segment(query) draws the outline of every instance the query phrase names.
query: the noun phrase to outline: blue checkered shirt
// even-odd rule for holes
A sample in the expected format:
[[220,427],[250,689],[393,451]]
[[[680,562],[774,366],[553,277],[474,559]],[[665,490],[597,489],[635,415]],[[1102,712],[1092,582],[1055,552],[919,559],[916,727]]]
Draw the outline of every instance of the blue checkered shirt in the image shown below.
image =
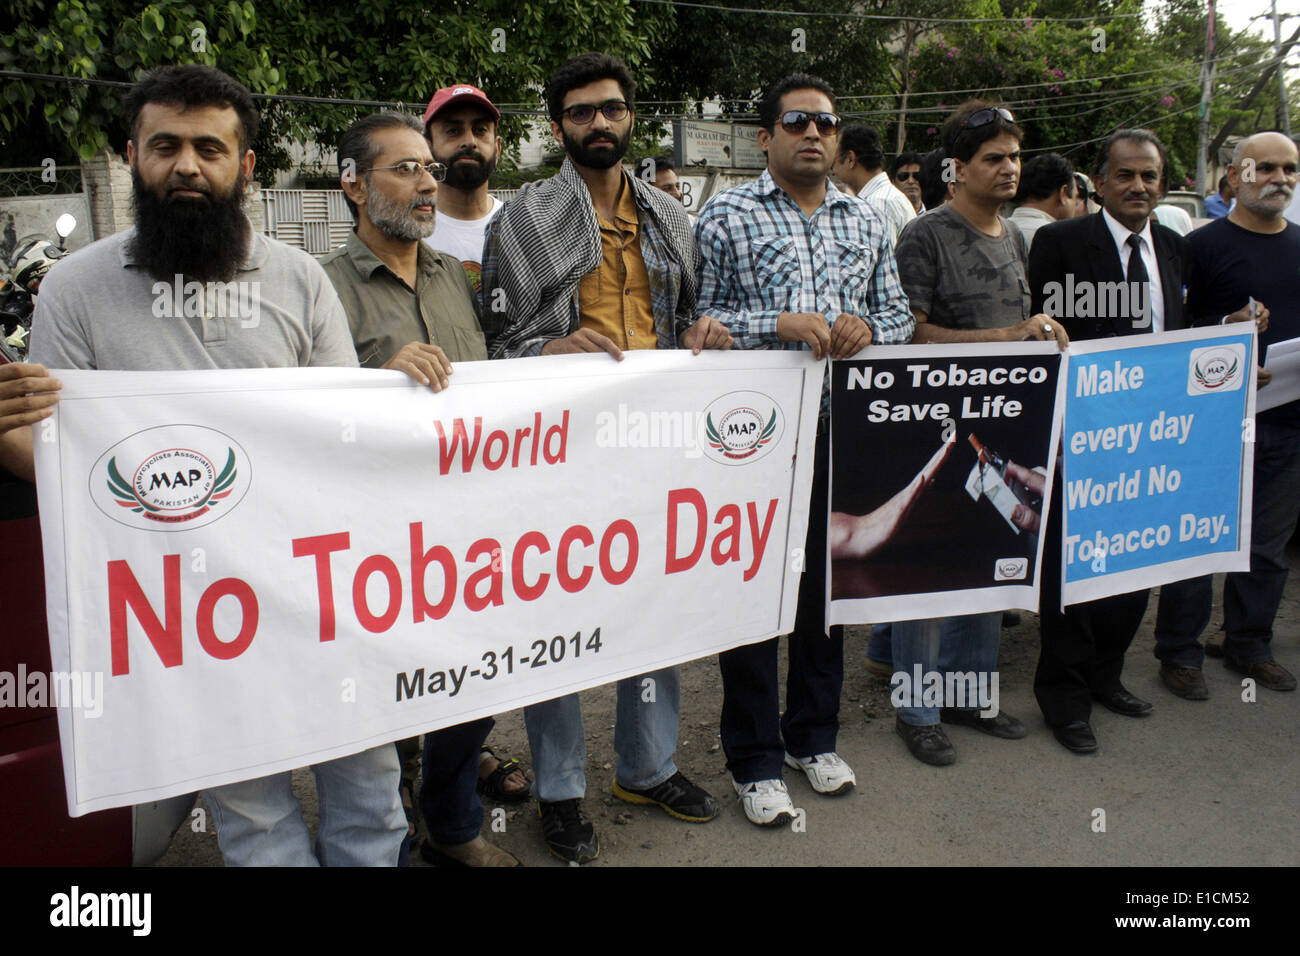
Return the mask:
[[751,349],[808,349],[804,342],[782,342],[776,334],[779,313],[823,313],[830,325],[840,313],[855,315],[870,323],[873,344],[902,344],[910,342],[915,322],[898,276],[894,253],[882,220],[864,201],[837,191],[828,181],[826,198],[810,219],[765,171],[757,180],[717,194],[701,211],[696,226],[696,242],[702,267],[696,311],[721,320],[732,334],[736,347]]

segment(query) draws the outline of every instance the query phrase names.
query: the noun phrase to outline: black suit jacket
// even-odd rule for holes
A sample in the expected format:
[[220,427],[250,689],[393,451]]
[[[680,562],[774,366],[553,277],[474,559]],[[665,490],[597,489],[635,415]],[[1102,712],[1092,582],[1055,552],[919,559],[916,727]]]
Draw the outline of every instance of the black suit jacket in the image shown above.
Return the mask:
[[[1094,308],[1091,316],[1071,315],[1070,298],[1063,292],[1084,282],[1096,284],[1125,282],[1125,275],[1116,245],[1101,212],[1090,216],[1058,221],[1044,226],[1035,234],[1028,261],[1033,313],[1045,312],[1060,321],[1071,338],[1080,340],[1148,332],[1151,326],[1135,325],[1134,318],[1126,314],[1094,314],[1102,309]],[[1169,331],[1189,326],[1184,310],[1183,292],[1192,260],[1189,243],[1174,231],[1153,222],[1151,230],[1162,287],[1164,308],[1164,328]],[[1059,283],[1062,291],[1057,300],[1065,300],[1067,308],[1044,309],[1051,296],[1049,283]],[[1094,305],[1106,297],[1094,294]]]

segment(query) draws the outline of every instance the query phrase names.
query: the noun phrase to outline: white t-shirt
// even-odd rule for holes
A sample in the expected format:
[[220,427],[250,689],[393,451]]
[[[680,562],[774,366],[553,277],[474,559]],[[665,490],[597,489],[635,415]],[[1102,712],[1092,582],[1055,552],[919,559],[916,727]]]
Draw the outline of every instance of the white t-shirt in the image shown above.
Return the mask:
[[476,291],[481,291],[481,260],[486,226],[503,205],[497,198],[489,196],[491,205],[487,215],[477,220],[458,220],[440,213],[435,218],[435,232],[425,240],[433,249],[451,254],[461,261]]

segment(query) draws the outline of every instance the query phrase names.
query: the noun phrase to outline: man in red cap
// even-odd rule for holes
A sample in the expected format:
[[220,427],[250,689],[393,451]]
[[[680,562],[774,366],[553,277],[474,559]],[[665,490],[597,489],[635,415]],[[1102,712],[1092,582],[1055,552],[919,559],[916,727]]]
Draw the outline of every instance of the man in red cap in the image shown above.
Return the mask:
[[501,148],[499,133],[500,112],[481,90],[465,84],[443,87],[434,94],[424,114],[424,131],[435,160],[447,166],[447,174],[438,191],[434,234],[424,240],[435,249],[451,254],[461,261],[476,291],[481,293],[481,262],[485,228],[503,204],[489,194],[489,180],[499,159]]

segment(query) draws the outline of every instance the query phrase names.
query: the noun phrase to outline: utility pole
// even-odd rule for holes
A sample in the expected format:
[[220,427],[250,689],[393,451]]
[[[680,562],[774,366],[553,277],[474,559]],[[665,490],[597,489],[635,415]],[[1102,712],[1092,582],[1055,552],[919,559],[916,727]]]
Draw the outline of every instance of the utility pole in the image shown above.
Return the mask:
[[1215,0],[1208,0],[1208,14],[1206,32],[1206,49],[1201,71],[1202,89],[1198,135],[1198,145],[1196,175],[1196,189],[1199,195],[1205,195],[1210,121],[1210,104],[1215,71],[1215,29],[1216,23]]
[[1276,0],[1272,0],[1271,9],[1274,28],[1274,43],[1273,47],[1274,59],[1278,63],[1279,105],[1280,115],[1279,124],[1286,137],[1291,138],[1290,120],[1285,72],[1285,68],[1281,61],[1280,20],[1277,13]]

